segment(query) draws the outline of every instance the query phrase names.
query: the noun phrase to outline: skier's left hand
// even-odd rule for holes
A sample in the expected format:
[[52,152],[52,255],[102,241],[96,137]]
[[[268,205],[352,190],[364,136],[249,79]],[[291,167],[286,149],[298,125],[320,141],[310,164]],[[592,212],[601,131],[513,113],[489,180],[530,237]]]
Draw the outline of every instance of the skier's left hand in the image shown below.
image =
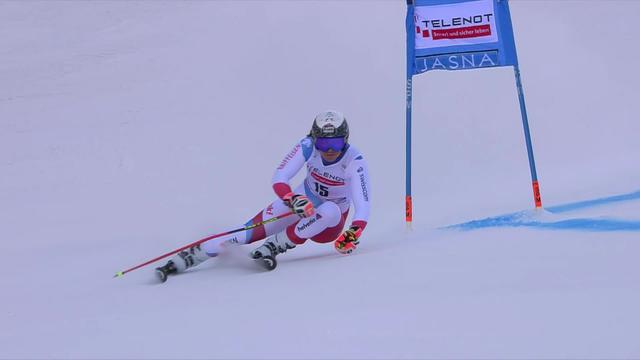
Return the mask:
[[352,225],[352,226],[341,234],[339,238],[335,241],[334,246],[337,251],[343,254],[349,254],[354,251],[359,243],[359,238],[363,230],[360,227]]

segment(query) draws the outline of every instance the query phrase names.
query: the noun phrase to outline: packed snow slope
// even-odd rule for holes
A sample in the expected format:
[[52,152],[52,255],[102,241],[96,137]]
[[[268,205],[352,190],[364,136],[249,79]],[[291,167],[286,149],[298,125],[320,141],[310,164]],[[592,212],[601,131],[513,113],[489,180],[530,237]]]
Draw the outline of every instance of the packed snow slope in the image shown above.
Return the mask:
[[[404,1],[0,1],[0,264],[0,358],[133,359],[222,358],[640,358],[640,300],[640,199],[639,86],[637,23],[640,1],[512,1],[511,7],[545,211],[535,211],[513,73],[510,68],[457,72],[431,72],[414,78],[414,224],[411,232],[404,225]],[[309,243],[281,256],[278,269],[267,273],[257,270],[246,255],[256,244],[236,249],[162,285],[152,283],[152,265],[114,279],[113,274],[210,234],[238,227],[274,198],[269,179],[280,160],[309,129],[313,115],[330,107],[345,112],[352,128],[350,141],[363,151],[370,164],[373,206],[370,222],[356,254],[341,257],[331,246]]]

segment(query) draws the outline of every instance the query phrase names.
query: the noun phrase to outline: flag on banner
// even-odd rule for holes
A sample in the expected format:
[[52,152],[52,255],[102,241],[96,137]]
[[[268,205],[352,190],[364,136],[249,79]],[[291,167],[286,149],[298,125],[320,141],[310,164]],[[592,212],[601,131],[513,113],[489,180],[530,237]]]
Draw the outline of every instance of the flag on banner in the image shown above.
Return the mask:
[[408,0],[407,27],[407,55],[413,70],[413,75],[432,70],[458,70],[515,65],[517,58],[510,14],[507,0]]

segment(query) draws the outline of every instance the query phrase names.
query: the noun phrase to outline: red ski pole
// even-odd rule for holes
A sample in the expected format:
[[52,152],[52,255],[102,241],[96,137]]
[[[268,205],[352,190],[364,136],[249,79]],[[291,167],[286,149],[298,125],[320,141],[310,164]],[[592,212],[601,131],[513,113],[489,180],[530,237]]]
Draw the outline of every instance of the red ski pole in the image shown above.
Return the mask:
[[127,273],[162,259],[177,253],[181,251],[200,244],[209,240],[230,234],[251,229],[268,223],[273,222],[293,214],[292,212],[288,212],[255,224],[250,225],[223,233],[212,235],[189,244],[143,263],[123,271],[121,271],[115,274],[114,277],[118,277],[122,276]]

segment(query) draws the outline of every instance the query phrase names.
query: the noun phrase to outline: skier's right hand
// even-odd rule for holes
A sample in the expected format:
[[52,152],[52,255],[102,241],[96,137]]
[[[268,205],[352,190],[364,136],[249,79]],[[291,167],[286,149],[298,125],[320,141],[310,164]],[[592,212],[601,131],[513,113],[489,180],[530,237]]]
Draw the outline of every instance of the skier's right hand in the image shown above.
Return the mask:
[[287,193],[283,198],[283,200],[288,207],[291,208],[292,212],[303,218],[309,217],[315,215],[315,210],[311,202],[306,195],[301,194]]

